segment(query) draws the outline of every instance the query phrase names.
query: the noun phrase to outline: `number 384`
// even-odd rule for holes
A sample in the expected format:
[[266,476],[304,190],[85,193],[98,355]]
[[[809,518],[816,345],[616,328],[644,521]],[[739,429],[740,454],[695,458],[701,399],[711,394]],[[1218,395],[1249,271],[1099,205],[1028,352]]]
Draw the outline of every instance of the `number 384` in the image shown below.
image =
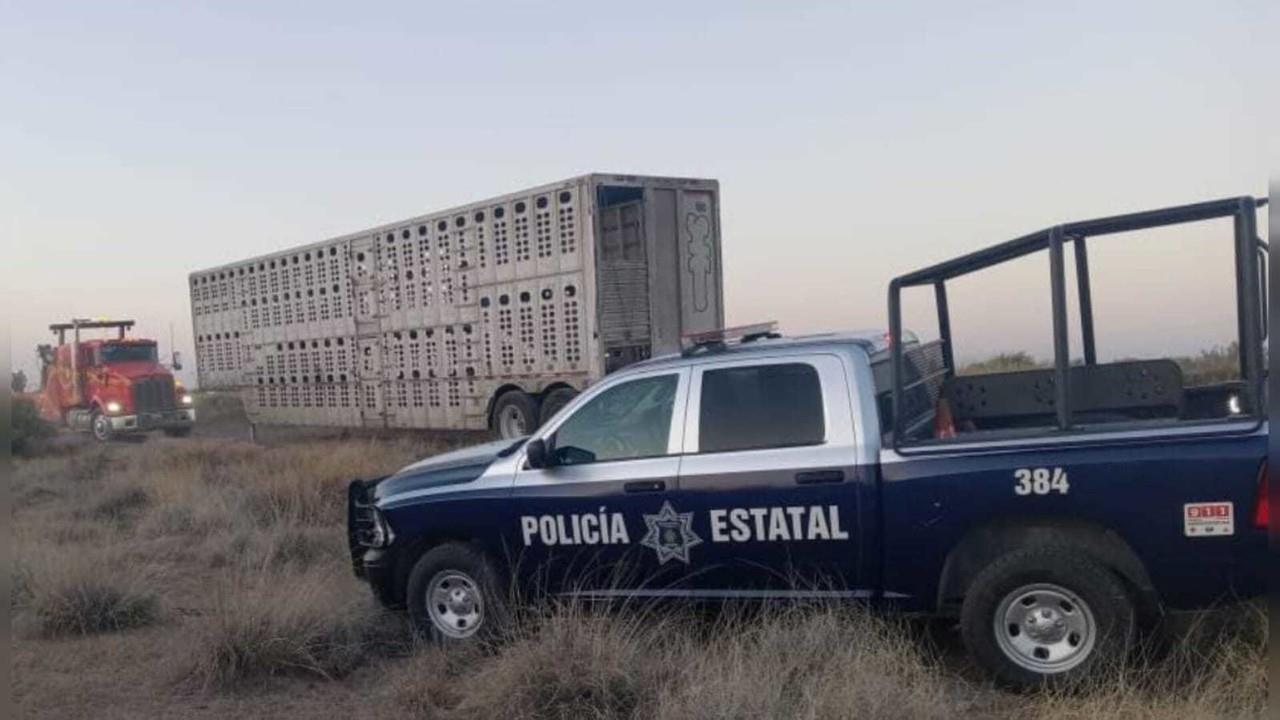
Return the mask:
[[1036,468],[1020,468],[1014,471],[1015,483],[1015,493],[1020,496],[1037,495],[1048,495],[1053,493],[1068,494],[1070,486],[1067,473],[1063,467],[1038,467]]

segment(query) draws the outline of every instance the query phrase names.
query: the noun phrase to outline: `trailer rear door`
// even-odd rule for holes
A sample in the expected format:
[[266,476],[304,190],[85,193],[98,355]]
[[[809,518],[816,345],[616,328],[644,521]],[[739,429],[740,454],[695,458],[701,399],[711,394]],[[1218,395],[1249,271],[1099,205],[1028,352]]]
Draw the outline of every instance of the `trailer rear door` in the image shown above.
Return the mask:
[[598,266],[601,338],[606,356],[606,372],[654,355],[678,351],[681,335],[723,327],[718,198],[715,182],[668,182],[649,180],[640,186],[604,184],[599,186]]

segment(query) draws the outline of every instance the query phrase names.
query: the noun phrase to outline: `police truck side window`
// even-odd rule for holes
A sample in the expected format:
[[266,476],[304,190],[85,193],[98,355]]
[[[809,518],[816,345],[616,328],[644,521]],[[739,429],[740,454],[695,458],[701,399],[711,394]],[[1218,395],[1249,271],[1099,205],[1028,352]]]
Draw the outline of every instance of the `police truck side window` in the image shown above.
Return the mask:
[[553,440],[554,452],[560,464],[573,464],[660,456],[668,454],[668,443],[678,376],[673,374],[626,382],[609,389],[592,399],[565,421],[556,432]]
[[820,444],[826,435],[820,381],[816,369],[809,364],[791,363],[709,370],[703,373],[699,423],[700,452],[719,452]]

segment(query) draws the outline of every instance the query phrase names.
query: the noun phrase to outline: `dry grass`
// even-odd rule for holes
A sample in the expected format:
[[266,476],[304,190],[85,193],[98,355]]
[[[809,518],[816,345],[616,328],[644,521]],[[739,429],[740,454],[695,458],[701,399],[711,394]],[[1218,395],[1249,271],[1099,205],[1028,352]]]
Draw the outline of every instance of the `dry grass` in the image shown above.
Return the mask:
[[1241,720],[1266,717],[1268,696],[1267,657],[1267,616],[1262,606],[1244,605],[1227,616],[1232,621],[1224,627],[1197,625],[1180,633],[1176,645],[1163,657],[1122,668],[1105,681],[1081,694],[1041,697],[1032,707],[1032,717],[1044,720],[1095,720],[1102,717],[1124,720],[1146,720],[1156,718],[1179,718],[1185,720]]
[[294,674],[329,679],[345,676],[386,640],[385,621],[370,597],[355,592],[340,593],[334,588],[351,583],[350,577],[336,577],[332,568],[296,574],[279,575],[264,569],[229,578],[217,596],[210,620],[194,639],[189,677],[206,689],[229,689],[272,676]]
[[18,627],[48,637],[83,635],[132,629],[153,624],[160,619],[160,603],[155,588],[158,579],[150,573],[121,563],[100,553],[69,552],[63,549],[38,551],[24,557],[13,577],[11,599]]
[[437,649],[425,649],[390,677],[391,696],[403,712],[419,717],[470,719],[501,717],[517,720],[556,718],[719,720],[787,718],[833,718],[914,719],[949,718],[968,707],[968,699],[952,690],[942,663],[896,624],[865,612],[838,607],[786,607],[757,612],[726,611],[710,619],[666,606],[612,613],[571,605],[525,621],[512,637],[487,656],[473,652],[458,660]]
[[[1052,720],[1122,718],[1264,718],[1266,619],[1243,609],[1227,612],[1234,624],[1193,626],[1173,652],[1117,672],[1109,681],[1078,696],[1012,696],[973,681],[954,645],[933,647],[913,627],[841,607],[795,607],[704,615],[666,605],[611,612],[568,605],[522,615],[507,641],[488,649],[411,648],[403,618],[379,611],[366,588],[350,576],[343,526],[344,488],[349,478],[381,475],[435,449],[420,442],[364,440],[262,447],[234,441],[153,439],[144,444],[120,443],[15,463],[14,540],[18,562],[11,574],[11,605],[19,632],[14,669],[19,708],[57,708],[56,716],[93,716],[100,707],[120,708],[117,714],[298,714],[317,717],[347,717],[355,711],[427,718],[668,718],[672,719],[1025,717]],[[68,638],[87,643],[86,652],[61,653]],[[150,664],[133,668],[116,666],[118,656]],[[154,678],[148,692],[138,691],[138,678]]]

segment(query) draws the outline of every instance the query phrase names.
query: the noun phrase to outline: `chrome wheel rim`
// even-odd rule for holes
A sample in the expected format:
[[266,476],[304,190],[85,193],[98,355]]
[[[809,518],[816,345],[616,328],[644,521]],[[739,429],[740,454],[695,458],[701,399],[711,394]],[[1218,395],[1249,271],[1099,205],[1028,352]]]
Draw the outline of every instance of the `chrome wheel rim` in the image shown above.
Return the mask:
[[432,623],[443,635],[459,639],[471,636],[479,629],[484,617],[484,607],[482,595],[476,582],[464,572],[451,570],[437,573],[429,583],[425,600]]
[[99,440],[105,441],[109,436],[109,422],[105,416],[98,415],[94,420],[92,428],[94,436]]
[[994,629],[999,646],[1006,656],[1021,668],[1044,674],[1062,673],[1077,667],[1089,657],[1096,643],[1097,625],[1091,609],[1078,595],[1060,586],[1049,584],[1035,584],[1021,587],[1008,594],[999,605],[994,620]]
[[517,406],[509,405],[501,409],[499,416],[499,429],[503,439],[514,439],[528,434],[526,418]]

